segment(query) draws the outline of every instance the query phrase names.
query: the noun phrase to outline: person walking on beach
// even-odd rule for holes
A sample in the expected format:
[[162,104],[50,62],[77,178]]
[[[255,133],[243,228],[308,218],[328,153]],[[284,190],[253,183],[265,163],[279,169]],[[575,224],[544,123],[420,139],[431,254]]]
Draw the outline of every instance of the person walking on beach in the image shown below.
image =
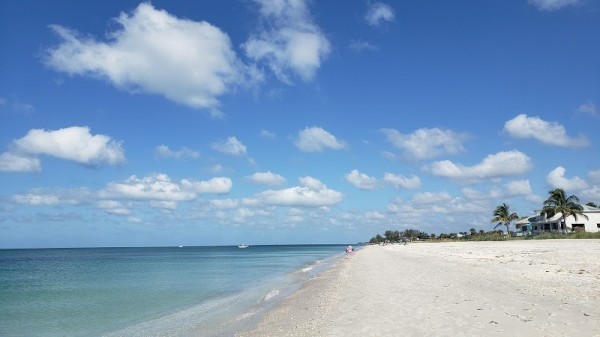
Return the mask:
[[348,245],[346,249],[346,256],[347,258],[351,255],[353,254],[353,247],[350,245]]

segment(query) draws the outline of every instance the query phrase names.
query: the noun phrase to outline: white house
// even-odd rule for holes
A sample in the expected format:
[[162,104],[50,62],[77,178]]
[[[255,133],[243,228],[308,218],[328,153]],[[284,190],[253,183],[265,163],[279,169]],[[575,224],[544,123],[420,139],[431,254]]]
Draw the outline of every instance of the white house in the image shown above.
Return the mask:
[[521,228],[522,232],[530,232],[534,233],[547,232],[568,232],[575,231],[596,232],[600,232],[600,208],[583,205],[583,209],[582,213],[586,216],[577,216],[577,220],[573,215],[566,217],[566,227],[561,222],[562,213],[558,213],[550,218],[538,214],[519,220],[516,224],[516,228]]

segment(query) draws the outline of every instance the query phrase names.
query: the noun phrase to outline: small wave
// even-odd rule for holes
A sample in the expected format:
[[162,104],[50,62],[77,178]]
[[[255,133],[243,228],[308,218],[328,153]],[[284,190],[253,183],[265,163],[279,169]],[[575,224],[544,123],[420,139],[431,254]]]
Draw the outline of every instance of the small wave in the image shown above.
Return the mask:
[[264,301],[268,301],[276,296],[280,294],[280,290],[276,289],[273,289],[275,290],[272,290],[264,296]]
[[311,271],[313,268],[311,265],[310,267],[306,267],[302,269],[302,272],[306,273],[307,272]]
[[257,313],[255,312],[251,311],[243,314],[236,318],[236,321],[240,321],[245,320],[255,315]]

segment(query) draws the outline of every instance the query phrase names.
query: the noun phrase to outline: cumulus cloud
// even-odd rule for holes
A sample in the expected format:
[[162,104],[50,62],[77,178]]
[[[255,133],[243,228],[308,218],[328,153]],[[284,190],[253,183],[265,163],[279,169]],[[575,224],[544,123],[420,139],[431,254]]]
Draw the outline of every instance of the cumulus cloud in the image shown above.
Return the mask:
[[577,138],[573,138],[568,136],[564,127],[558,123],[545,121],[538,117],[529,117],[525,114],[521,114],[506,122],[503,130],[512,136],[519,138],[533,138],[546,144],[551,145],[567,147],[583,147],[589,145],[589,141],[585,136],[581,135]]
[[41,167],[40,160],[37,158],[25,155],[6,152],[1,154],[0,155],[0,172],[37,172],[41,171]]
[[186,147],[183,147],[179,150],[175,151],[171,150],[167,145],[162,144],[156,147],[155,151],[157,158],[172,158],[181,160],[182,159],[195,159],[199,157],[200,153],[196,151],[190,149]]
[[567,6],[579,4],[581,0],[529,0],[529,3],[535,6],[540,10],[545,11],[552,11],[560,9]]
[[72,75],[99,77],[106,80],[117,88],[137,93],[159,94],[174,102],[194,108],[206,108],[212,111],[215,116],[220,115],[218,97],[224,94],[234,85],[256,81],[260,79],[257,71],[241,63],[237,57],[227,34],[211,24],[204,21],[200,22],[178,18],[162,10],[155,9],[150,3],[142,3],[131,13],[121,13],[114,21],[120,28],[108,33],[108,42],[98,41],[59,25],[50,26],[62,40],[61,44],[46,51],[45,63],[52,69]]
[[294,142],[294,144],[300,151],[307,152],[321,152],[327,149],[338,150],[344,149],[347,147],[345,142],[336,138],[335,136],[319,127],[310,127],[298,132],[298,136]]
[[465,197],[470,200],[498,199],[517,196],[529,196],[533,193],[530,185],[529,180],[525,179],[526,180],[519,180],[511,181],[507,183],[501,188],[495,187],[485,192],[478,191],[474,189],[470,188],[465,188],[461,191]]
[[278,174],[273,173],[269,171],[265,172],[257,172],[247,177],[250,180],[256,183],[270,185],[282,185],[286,183],[286,179],[282,176]]
[[515,150],[511,151],[505,151],[490,155],[483,159],[482,162],[473,166],[465,166],[460,164],[456,164],[448,160],[433,162],[430,166],[425,168],[433,174],[444,178],[460,180],[467,182],[475,182],[484,179],[497,178],[522,174],[528,171],[532,168],[531,160],[528,156],[521,152]]
[[524,195],[524,196],[532,194],[532,189],[530,183],[528,179],[523,179],[525,180],[517,180],[509,182],[505,184],[506,190],[509,196],[515,196]]
[[392,22],[395,18],[394,11],[390,5],[379,2],[368,3],[368,8],[365,17],[367,23],[372,26],[376,26],[380,25],[385,22]]
[[414,175],[409,178],[402,175],[398,175],[391,173],[386,172],[383,179],[386,183],[398,189],[401,188],[412,189],[421,188],[421,182],[420,178]]
[[550,172],[547,177],[547,183],[554,188],[560,188],[564,190],[573,191],[577,191],[585,189],[588,187],[587,183],[582,179],[576,176],[571,178],[565,177],[566,169],[560,166]]
[[308,127],[299,132],[297,138],[294,143],[298,149],[304,152],[321,152],[326,149],[332,149],[337,150],[346,148],[345,142],[337,139],[334,135],[319,127]]
[[196,199],[199,193],[216,194],[224,194],[229,192],[232,187],[231,179],[223,177],[217,177],[204,181],[198,181],[183,179],[178,182],[173,181],[165,174],[156,174],[141,178],[133,175],[124,181],[116,182],[111,182],[98,194],[103,198],[110,198],[114,199],[118,198],[138,200],[147,200],[172,201],[176,202]]
[[33,172],[42,170],[38,156],[45,155],[72,161],[81,164],[91,166],[98,166],[104,164],[115,165],[124,161],[124,152],[120,143],[105,135],[92,135],[89,128],[76,126],[55,130],[32,129],[22,138],[13,140],[9,151],[0,155],[0,171],[7,172]]
[[588,177],[592,182],[596,183],[600,183],[600,169],[596,170],[593,170],[588,172]]
[[109,214],[125,216],[125,215],[129,215],[132,213],[130,209],[124,206],[122,202],[117,201],[113,200],[99,200],[96,204],[97,207],[104,210],[105,212]]
[[593,202],[597,204],[597,206],[600,202],[600,186],[595,185],[587,189],[586,189],[580,192],[581,198],[587,202]]
[[578,111],[584,113],[588,114],[594,117],[600,117],[600,111],[596,105],[590,101],[587,102],[579,106]]
[[348,182],[352,184],[356,187],[363,190],[373,190],[378,188],[378,182],[376,178],[368,176],[367,174],[362,173],[355,169],[348,173],[345,177]]
[[268,190],[260,193],[256,197],[262,204],[279,206],[302,207],[320,207],[333,205],[341,201],[343,196],[340,192],[330,189],[318,180],[311,177],[304,177],[300,179],[301,186],[295,186],[290,188],[278,190]]
[[467,139],[467,135],[463,133],[457,133],[451,130],[446,130],[435,128],[430,129],[426,128],[421,128],[410,134],[403,134],[394,129],[381,129],[382,132],[390,143],[396,147],[405,151],[405,154],[408,158],[420,160],[430,158],[444,154],[457,154],[464,151],[463,142]]
[[241,156],[246,154],[247,152],[246,146],[242,143],[235,137],[229,137],[226,141],[213,143],[212,148],[217,151],[226,154],[237,156]]
[[302,0],[254,0],[260,7],[259,11],[264,28],[256,32],[242,45],[247,57],[257,62],[265,62],[279,80],[286,83],[291,83],[290,72],[295,74],[305,81],[311,80],[314,76],[316,71],[330,52],[331,47],[327,38],[311,18],[306,1]]

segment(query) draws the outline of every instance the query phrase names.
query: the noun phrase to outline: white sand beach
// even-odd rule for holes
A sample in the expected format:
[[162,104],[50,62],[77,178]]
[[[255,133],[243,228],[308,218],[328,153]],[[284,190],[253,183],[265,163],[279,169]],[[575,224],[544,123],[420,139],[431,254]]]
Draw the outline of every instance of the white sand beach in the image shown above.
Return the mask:
[[600,336],[600,240],[530,240],[524,241],[490,242],[414,243],[406,245],[370,246],[361,249],[350,258],[341,260],[332,267],[307,283],[266,315],[252,331],[240,332],[238,337],[265,336],[595,336]]

